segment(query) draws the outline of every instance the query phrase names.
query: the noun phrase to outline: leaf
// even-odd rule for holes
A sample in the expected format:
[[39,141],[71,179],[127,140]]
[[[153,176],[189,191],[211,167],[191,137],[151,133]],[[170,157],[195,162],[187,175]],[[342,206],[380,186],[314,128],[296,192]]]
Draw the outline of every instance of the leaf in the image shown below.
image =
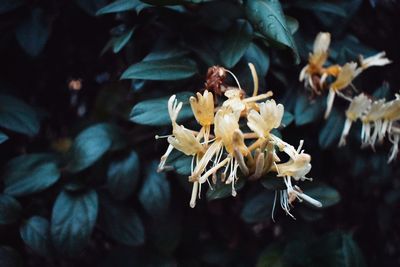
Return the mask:
[[0,144],[1,144],[8,140],[9,138],[7,135],[0,131]]
[[20,204],[17,200],[10,196],[4,194],[0,194],[0,225],[9,224],[16,222],[19,218],[22,210],[22,208]]
[[120,52],[124,46],[128,43],[132,36],[134,31],[134,29],[131,29],[131,30],[118,37],[112,39],[113,47],[113,52],[116,53]]
[[181,175],[189,176],[191,173],[191,169],[192,157],[188,156],[187,156],[182,153],[182,155],[174,161],[173,160],[173,164],[172,164],[176,172]]
[[275,191],[276,190],[284,190],[287,188],[284,182],[282,177],[276,177],[278,176],[274,173],[272,173],[270,172],[260,179],[261,184],[266,188],[266,189]]
[[39,131],[40,124],[35,111],[29,106],[23,102],[18,99],[11,96],[4,95],[0,95],[0,126],[13,131],[31,136],[36,135]]
[[5,13],[13,10],[23,5],[26,2],[23,0],[2,0],[0,3],[0,14],[4,14]]
[[[226,198],[232,196],[232,185],[223,183],[219,180],[218,180],[216,185],[213,185],[213,188],[209,188],[207,191],[206,196],[208,201]],[[235,185],[235,191],[239,191],[244,187],[245,183],[244,179],[242,178],[237,181]]]
[[342,17],[346,17],[346,10],[344,9],[340,6],[336,4],[327,2],[304,0],[300,0],[302,1],[296,1],[292,3],[290,3],[290,5],[297,8],[302,9],[310,10],[317,13],[320,12],[324,12],[333,14]]
[[377,99],[381,99],[384,98],[388,99],[390,96],[391,91],[388,83],[384,82],[386,83],[381,84],[383,85],[381,86],[375,90],[372,96]]
[[225,41],[223,45],[223,48],[220,54],[221,60],[225,67],[230,68],[234,67],[239,61],[245,53],[251,42],[252,38],[253,31],[251,25],[247,21],[243,20],[238,20],[234,25],[227,33],[225,37]]
[[163,216],[167,212],[169,207],[171,194],[170,185],[166,177],[165,173],[157,173],[157,162],[153,161],[147,168],[147,173],[145,178],[144,183],[139,193],[139,200],[148,214],[154,217]]
[[284,112],[281,124],[282,124],[284,128],[285,127],[291,124],[294,119],[294,118],[293,114],[289,113],[291,112],[285,111]]
[[5,168],[4,179],[5,188],[4,193],[15,196],[22,196],[42,191],[48,188],[58,181],[60,177],[60,173],[56,164],[54,161],[54,156],[51,154],[30,154],[17,157],[8,162]]
[[6,246],[0,246],[0,266],[5,267],[20,267],[25,266],[23,263],[21,255],[15,250],[10,247]]
[[100,123],[89,127],[84,130],[76,137],[72,146],[69,152],[69,162],[67,166],[68,170],[73,173],[78,172],[87,168],[96,162],[101,157],[112,147],[113,143],[116,139],[116,129],[112,125],[105,123]]
[[136,0],[117,0],[103,7],[96,12],[96,16],[112,13],[122,12],[126,11],[133,10],[140,4],[140,2]]
[[241,212],[241,216],[244,221],[248,223],[255,223],[264,221],[271,217],[274,200],[274,193],[268,191],[264,191],[256,195],[251,196],[244,204],[244,206]]
[[269,55],[266,49],[261,49],[258,45],[254,43],[250,43],[246,52],[244,56],[244,60],[248,63],[253,63],[256,69],[258,75],[261,81],[259,82],[261,83],[263,79],[266,75],[268,71],[270,64],[270,60]]
[[73,194],[63,191],[59,194],[54,204],[52,213],[51,224],[51,235],[53,243],[55,247],[61,255],[73,256],[82,250],[88,243],[96,221],[98,210],[98,199],[97,194],[93,189],[83,194]]
[[117,161],[111,163],[108,169],[107,176],[107,184],[109,191],[113,194],[115,198],[122,200],[128,198],[134,191],[136,187],[139,180],[139,159],[137,153],[133,150],[127,157],[121,160]]
[[279,0],[254,0],[252,1],[246,1],[245,8],[246,13],[247,17],[254,27],[256,29],[264,36],[270,39],[291,49],[296,64],[300,63],[300,60],[297,49],[289,28],[286,23],[286,20],[281,6]]
[[[170,125],[171,122],[168,111],[168,101],[169,97],[162,97],[164,98],[153,99],[140,102],[134,106],[131,112],[130,116],[130,120],[136,123],[145,125],[158,126]],[[183,105],[178,117],[178,122],[181,122],[189,118],[193,118],[193,113],[190,106],[189,99],[193,94],[189,92],[182,92],[175,95],[178,102],[183,102]]]
[[51,254],[50,226],[48,220],[42,217],[38,216],[34,216],[20,226],[20,233],[21,237],[28,246],[37,253],[42,256],[47,256]]
[[101,208],[99,218],[100,224],[101,226],[107,234],[109,236],[116,241],[123,244],[130,246],[135,246],[143,244],[145,240],[145,230],[142,221],[134,209],[123,205],[102,194],[100,200]]
[[75,0],[76,4],[83,10],[88,14],[91,16],[95,16],[97,11],[102,7],[106,5],[108,1],[106,0]]
[[362,254],[359,248],[350,235],[336,231],[328,234],[324,236],[314,244],[310,249],[312,252],[312,260],[313,266],[340,267],[365,267],[366,265]]
[[309,196],[321,202],[322,203],[322,207],[320,208],[326,208],[335,205],[340,202],[340,195],[338,191],[331,187],[327,185],[323,184],[313,184],[313,185],[306,189],[304,189],[304,193]]
[[134,79],[157,80],[178,80],[188,78],[196,74],[197,72],[197,67],[195,62],[189,59],[185,58],[172,58],[170,59],[158,60],[144,61],[137,63],[131,66],[122,74],[121,79]]
[[302,94],[298,94],[294,113],[295,115],[295,122],[296,126],[299,126],[307,124],[312,122],[322,117],[324,109],[325,109],[325,105],[324,101],[320,98],[316,99],[315,101],[311,102],[306,95]]
[[43,10],[38,8],[34,8],[31,12],[29,17],[21,22],[21,23],[16,29],[16,37],[19,44],[23,49],[26,53],[33,57],[38,56],[43,49],[49,37],[50,31],[51,26],[48,19],[45,18]]
[[297,32],[299,28],[299,24],[298,20],[290,16],[285,16],[287,24],[291,34],[293,35]]
[[319,139],[319,144],[321,148],[325,149],[327,148],[337,141],[341,135],[342,130],[344,125],[344,120],[345,122],[343,115],[339,113],[336,109],[333,109],[325,125],[321,131],[320,130]]

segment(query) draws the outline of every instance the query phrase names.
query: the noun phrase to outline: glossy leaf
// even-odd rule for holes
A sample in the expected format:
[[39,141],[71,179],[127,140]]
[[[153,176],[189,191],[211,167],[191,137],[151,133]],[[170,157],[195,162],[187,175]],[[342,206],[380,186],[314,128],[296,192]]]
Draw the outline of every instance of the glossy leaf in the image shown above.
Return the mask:
[[[232,197],[232,184],[227,184],[223,183],[219,180],[218,179],[217,184],[213,185],[213,187],[208,189],[206,195],[208,201],[219,199],[223,199],[225,198]],[[240,179],[236,182],[235,186],[235,190],[238,192],[244,187],[245,183],[244,179]]]
[[50,154],[27,154],[13,159],[6,165],[4,179],[5,188],[4,192],[10,195],[17,196],[22,196],[42,191],[56,183],[60,177],[60,173],[52,155]]
[[135,0],[117,0],[103,7],[96,12],[96,14],[97,16],[106,14],[111,13],[123,12],[125,11],[134,10],[140,3],[139,1]]
[[277,190],[284,190],[287,188],[282,178],[283,177],[277,177],[275,173],[270,172],[260,179],[261,184],[267,189],[270,190],[274,191]]
[[139,159],[137,153],[133,150],[127,157],[121,160],[117,161],[111,163],[108,169],[107,176],[107,184],[108,188],[115,198],[120,199],[125,199],[129,197],[133,193],[136,188],[137,184],[139,180]]
[[80,194],[74,194],[63,191],[58,195],[53,207],[51,223],[51,237],[54,245],[58,252],[63,255],[71,256],[75,255],[83,249],[87,245],[95,224],[97,218],[98,208],[98,200],[97,193],[93,190]]
[[142,205],[148,214],[154,217],[161,216],[165,214],[168,210],[170,204],[171,192],[170,185],[166,177],[165,173],[161,173],[157,172],[158,162],[152,162],[147,169],[147,173],[145,178],[144,183],[139,193],[139,200]]
[[242,58],[251,42],[253,33],[251,25],[247,21],[239,20],[234,24],[233,28],[229,30],[224,39],[225,39],[222,50],[220,54],[221,60],[225,67],[230,68],[236,65],[238,61]]
[[[130,116],[130,120],[136,123],[141,124],[147,125],[158,126],[170,125],[171,122],[168,111],[168,102],[169,96],[161,98],[148,100],[139,103],[134,106],[131,112]],[[189,99],[193,94],[189,92],[184,92],[176,94],[177,102],[183,102],[183,105],[178,117],[178,122],[180,122],[192,117],[193,117],[193,113],[190,106]]]
[[170,80],[178,80],[187,78],[191,77],[197,73],[197,67],[195,62],[189,59],[185,58],[170,58],[172,59],[159,60],[143,61],[135,64],[131,66],[122,74],[121,79],[134,79],[157,80],[167,81]]
[[0,126],[13,131],[31,136],[36,135],[39,131],[39,121],[35,111],[29,106],[20,100],[14,97],[5,95],[0,95]]
[[265,37],[270,39],[291,49],[293,55],[295,60],[296,64],[298,64],[300,60],[295,42],[294,41],[290,29],[287,25],[285,17],[281,6],[279,0],[255,0],[251,1],[246,1],[245,8],[247,17],[256,29]]
[[105,123],[101,123],[89,127],[84,130],[76,137],[72,146],[69,152],[69,160],[67,168],[70,172],[78,172],[87,168],[93,164],[105,154],[112,146],[115,140],[117,135],[116,130],[112,125]]
[[46,44],[50,34],[50,23],[49,19],[44,16],[44,11],[38,8],[34,8],[31,12],[29,17],[21,22],[21,23],[16,29],[16,37],[19,44],[23,49],[26,53],[33,57],[38,56],[44,48]]
[[304,189],[304,193],[315,199],[316,199],[322,203],[322,208],[326,208],[335,205],[340,202],[340,195],[338,191],[331,187],[327,185],[321,184],[313,184],[313,185],[306,189]]
[[241,216],[245,222],[250,223],[255,223],[264,221],[271,218],[274,199],[274,193],[272,192],[265,191],[252,196],[248,199],[247,199],[241,212]]
[[270,60],[268,52],[264,49],[260,48],[261,47],[254,43],[250,43],[246,52],[244,56],[244,60],[248,63],[253,63],[256,69],[256,71],[261,81],[260,82],[262,81],[262,77],[265,77],[268,71],[270,64]]
[[0,132],[0,144],[1,144],[8,140],[9,139],[7,135],[2,132]]
[[20,233],[21,237],[25,243],[27,245],[33,250],[37,253],[43,256],[51,255],[51,246],[50,229],[50,225],[47,219],[39,216],[34,216],[21,225],[20,229]]
[[4,194],[0,194],[0,225],[9,224],[16,222],[19,218],[21,214],[22,208],[18,201],[12,197]]
[[343,129],[345,120],[343,115],[338,111],[334,109],[333,109],[330,115],[325,124],[325,125],[320,132],[319,137],[319,144],[321,148],[325,149],[334,144],[337,144],[340,136],[341,136],[342,130]]
[[299,126],[307,124],[312,122],[322,117],[323,114],[325,109],[325,105],[324,101],[320,98],[316,99],[317,100],[311,101],[306,95],[302,94],[298,94],[295,109],[295,122],[297,126]]
[[101,226],[107,234],[109,236],[116,241],[122,244],[130,246],[134,246],[143,244],[145,240],[145,230],[142,221],[139,216],[135,211],[135,210],[113,200],[109,197],[105,195],[101,195],[102,196],[100,199],[101,209],[99,217]]

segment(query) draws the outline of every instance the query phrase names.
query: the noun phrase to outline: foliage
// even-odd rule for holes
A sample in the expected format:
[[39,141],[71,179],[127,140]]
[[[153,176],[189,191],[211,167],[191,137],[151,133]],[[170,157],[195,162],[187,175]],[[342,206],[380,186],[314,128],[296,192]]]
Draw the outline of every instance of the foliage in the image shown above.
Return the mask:
[[[74,0],[51,0],[41,1],[3,0],[0,4],[0,51],[4,68],[0,74],[0,144],[1,148],[0,199],[0,266],[269,266],[282,267],[313,266],[398,266],[400,251],[397,244],[400,236],[398,227],[400,195],[398,162],[387,164],[387,145],[376,145],[374,149],[360,149],[360,136],[350,133],[347,147],[337,148],[345,118],[346,102],[338,98],[328,120],[323,119],[326,102],[324,97],[313,97],[298,80],[301,67],[306,64],[316,33],[323,31],[332,32],[332,41],[328,62],[342,64],[362,54],[368,57],[383,49],[394,63],[382,69],[372,69],[354,81],[355,87],[376,98],[391,97],[399,87],[399,42],[395,39],[400,5],[394,1],[326,0],[311,1],[261,0]],[[321,209],[296,201],[292,219],[279,209],[279,190],[285,190],[285,184],[275,176],[267,175],[255,181],[241,179],[236,185],[237,197],[231,197],[231,186],[220,182],[203,191],[195,209],[189,208],[191,159],[174,150],[165,165],[172,171],[157,173],[157,163],[169,144],[161,135],[171,133],[167,102],[173,93],[184,104],[177,120],[192,127],[194,120],[188,99],[203,88],[208,68],[214,65],[224,66],[235,74],[247,96],[252,94],[253,82],[247,63],[252,61],[258,74],[261,94],[271,89],[276,100],[285,106],[283,125],[275,134],[293,143],[303,138],[305,151],[312,156],[312,183],[304,181],[303,192],[323,203]],[[227,78],[227,84],[235,85],[233,78]],[[354,122],[354,133],[362,126]]]

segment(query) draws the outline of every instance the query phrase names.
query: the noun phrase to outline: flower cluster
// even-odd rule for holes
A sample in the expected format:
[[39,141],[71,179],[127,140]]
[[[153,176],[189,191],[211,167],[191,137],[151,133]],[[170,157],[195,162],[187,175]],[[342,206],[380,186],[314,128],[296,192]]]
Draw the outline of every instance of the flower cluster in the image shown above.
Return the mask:
[[[297,199],[300,201],[304,200],[315,206],[321,206],[321,203],[304,194],[298,186],[292,184],[292,179],[296,181],[310,179],[306,177],[311,168],[311,157],[302,150],[302,141],[297,149],[272,133],[271,131],[280,127],[284,111],[283,104],[278,104],[272,99],[267,99],[272,96],[272,92],[258,94],[258,81],[253,64],[249,64],[253,76],[254,88],[252,96],[246,97],[236,78],[230,71],[220,67],[212,67],[220,73],[219,77],[224,77],[226,73],[231,73],[237,82],[238,87],[232,87],[219,83],[219,90],[224,93],[224,101],[219,105],[220,99],[210,91],[206,90],[202,93],[198,93],[189,99],[192,110],[200,129],[195,131],[178,124],[176,119],[183,105],[178,102],[174,94],[168,101],[168,109],[172,124],[172,134],[168,136],[169,147],[161,159],[159,166],[160,171],[166,169],[166,161],[173,149],[179,150],[186,155],[192,157],[191,172],[189,182],[193,183],[192,195],[190,201],[190,206],[195,207],[197,197],[200,198],[202,185],[207,182],[211,189],[218,179],[225,184],[230,184],[232,188],[232,196],[236,196],[235,183],[240,179],[258,179],[269,172],[275,172],[279,178],[284,180],[287,188],[280,192],[281,206],[289,216],[292,203]],[[286,153],[289,157],[288,162],[281,162],[278,153]]]
[[361,138],[363,146],[371,146],[373,149],[376,142],[382,142],[386,135],[392,144],[392,146],[388,162],[392,161],[397,157],[398,151],[398,146],[400,138],[400,95],[396,93],[395,100],[387,101],[384,99],[380,99],[376,100],[369,97],[363,93],[362,93],[350,100],[350,104],[346,112],[346,120],[339,145],[341,146],[346,144],[346,138],[350,130],[352,123],[359,119],[362,123]]
[[[385,57],[385,52],[381,52],[373,56],[364,59],[361,55],[358,62],[350,62],[341,66],[337,64],[326,66],[329,54],[329,47],[331,39],[330,34],[322,32],[317,35],[315,40],[312,53],[310,53],[308,63],[302,70],[300,73],[299,81],[304,81],[306,88],[311,88],[315,94],[321,94],[322,91],[329,90],[327,104],[327,108],[325,114],[325,118],[328,117],[332,108],[334,100],[336,94],[343,96],[342,91],[352,85],[352,81],[367,68],[374,66],[383,66],[392,62]],[[333,81],[329,83],[327,78],[333,78]]]

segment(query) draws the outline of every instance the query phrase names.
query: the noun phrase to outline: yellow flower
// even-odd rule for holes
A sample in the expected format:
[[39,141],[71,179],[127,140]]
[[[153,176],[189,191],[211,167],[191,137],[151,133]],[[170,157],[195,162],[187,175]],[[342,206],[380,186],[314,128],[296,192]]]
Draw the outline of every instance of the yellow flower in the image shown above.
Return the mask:
[[330,86],[327,102],[327,108],[325,113],[325,117],[326,119],[329,115],[333,106],[334,99],[337,92],[344,89],[349,86],[355,77],[356,75],[357,64],[353,62],[349,63],[347,63],[343,66],[336,79]]
[[352,123],[362,116],[363,115],[370,109],[372,101],[364,94],[362,92],[361,94],[355,97],[351,102],[346,112],[346,119],[342,134],[340,139],[339,146],[342,146],[346,144],[346,138],[350,130]]
[[292,158],[287,162],[279,164],[277,164],[272,168],[277,171],[278,175],[278,177],[292,177],[296,180],[300,180],[311,179],[306,177],[307,173],[308,174],[312,167],[310,163],[311,159],[311,156],[305,153],[299,153],[301,154],[297,154],[294,158]]
[[168,137],[168,142],[176,149],[182,152],[186,155],[191,156],[193,156],[200,153],[203,153],[203,147],[193,134],[193,132],[180,125],[175,125],[173,128],[173,135]]
[[247,117],[248,121],[247,126],[252,130],[261,138],[267,137],[272,129],[280,127],[281,122],[284,112],[284,108],[282,104],[278,104],[278,106],[274,100],[268,100],[264,103],[259,104],[260,113],[252,109]]
[[208,126],[213,124],[214,116],[214,99],[213,94],[205,90],[202,96],[200,93],[196,93],[197,98],[195,97],[190,97],[189,102],[190,100],[191,107],[195,117],[199,124],[203,126]]
[[233,155],[233,135],[235,131],[239,129],[239,125],[237,116],[228,108],[224,108],[219,110],[216,114],[214,124],[214,132],[217,139],[221,139],[224,145],[227,152]]

